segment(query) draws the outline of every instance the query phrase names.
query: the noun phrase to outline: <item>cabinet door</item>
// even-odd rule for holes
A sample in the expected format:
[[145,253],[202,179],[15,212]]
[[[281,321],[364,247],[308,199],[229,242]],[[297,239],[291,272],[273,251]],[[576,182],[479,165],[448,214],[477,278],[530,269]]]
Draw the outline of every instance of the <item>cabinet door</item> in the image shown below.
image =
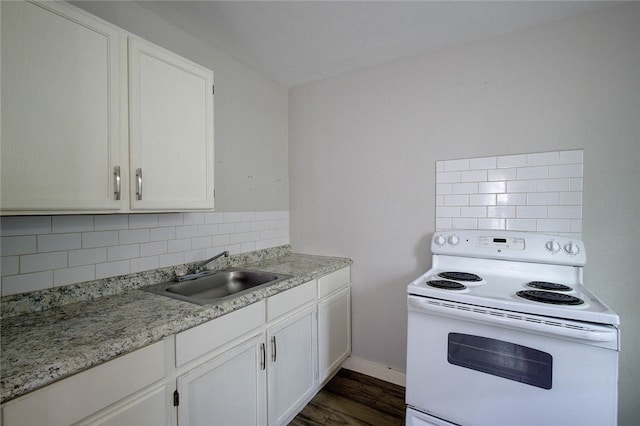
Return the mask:
[[214,197],[213,178],[213,72],[163,49],[139,39],[129,38],[129,70],[131,151],[131,208],[138,210],[165,210],[212,209]]
[[63,211],[86,210],[106,211],[118,209],[120,205],[114,194],[114,168],[120,165],[121,148],[120,107],[120,92],[122,38],[116,28],[60,2],[39,3],[3,1],[1,5],[1,78],[2,126],[1,135],[1,188],[3,213],[23,211]]
[[320,301],[318,307],[318,324],[319,382],[321,383],[339,368],[342,362],[347,358],[351,351],[351,324],[350,289],[348,287]]
[[268,405],[269,425],[284,425],[296,415],[312,397],[316,389],[317,379],[317,360],[316,307],[313,306],[270,327],[267,332],[269,365],[268,370]]
[[177,385],[180,398],[178,409],[178,422],[179,426],[192,425],[264,425],[266,416],[265,371],[266,365],[263,334],[260,334],[178,378]]
[[164,384],[146,392],[141,395],[131,398],[126,403],[122,404],[116,409],[96,419],[80,422],[77,426],[83,425],[108,426],[167,426],[171,425],[171,417],[167,408],[169,407],[166,395],[166,387]]

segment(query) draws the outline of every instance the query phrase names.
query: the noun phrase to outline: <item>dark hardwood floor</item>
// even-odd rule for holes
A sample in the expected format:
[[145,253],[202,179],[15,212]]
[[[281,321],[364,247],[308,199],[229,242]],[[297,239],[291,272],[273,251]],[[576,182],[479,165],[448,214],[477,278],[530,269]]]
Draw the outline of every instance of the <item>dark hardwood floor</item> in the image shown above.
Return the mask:
[[289,424],[289,426],[324,425],[403,425],[405,414],[405,389],[400,386],[342,368],[337,374]]

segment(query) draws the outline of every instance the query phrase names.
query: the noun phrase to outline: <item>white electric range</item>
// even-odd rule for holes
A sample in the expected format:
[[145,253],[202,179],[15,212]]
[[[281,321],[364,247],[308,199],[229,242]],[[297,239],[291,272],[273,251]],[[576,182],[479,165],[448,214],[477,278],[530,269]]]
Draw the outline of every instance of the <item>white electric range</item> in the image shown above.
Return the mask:
[[589,291],[583,284],[583,268],[587,261],[583,241],[560,236],[506,231],[447,231],[434,234],[431,247],[433,255],[432,268],[408,285],[407,424],[516,425],[594,425],[615,424],[617,413],[617,389],[619,346],[619,316]]

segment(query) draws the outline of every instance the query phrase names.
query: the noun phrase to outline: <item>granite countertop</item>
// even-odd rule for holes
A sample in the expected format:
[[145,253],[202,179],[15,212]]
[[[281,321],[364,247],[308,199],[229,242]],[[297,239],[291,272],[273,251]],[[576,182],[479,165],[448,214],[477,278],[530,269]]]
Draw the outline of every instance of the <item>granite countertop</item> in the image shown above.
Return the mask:
[[208,321],[351,264],[351,259],[344,258],[285,253],[276,257],[257,260],[253,259],[233,265],[256,270],[292,275],[292,278],[213,305],[202,306],[157,295],[135,288],[125,288],[112,294],[2,318],[0,365],[1,402],[4,402],[127,353],[134,351],[164,338]]

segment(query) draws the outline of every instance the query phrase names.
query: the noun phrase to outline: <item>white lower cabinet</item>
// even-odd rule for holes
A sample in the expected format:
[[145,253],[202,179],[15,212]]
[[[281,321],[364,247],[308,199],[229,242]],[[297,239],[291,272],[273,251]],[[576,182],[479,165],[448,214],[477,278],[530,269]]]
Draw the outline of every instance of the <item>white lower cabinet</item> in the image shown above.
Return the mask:
[[269,352],[268,356],[269,360],[267,368],[268,396],[268,425],[286,425],[315,394],[317,381],[316,364],[317,343],[316,336],[316,306],[314,305],[269,327],[267,333]]
[[334,373],[346,359],[351,351],[351,318],[350,288],[346,287],[320,301],[318,305],[318,342],[319,382],[322,383]]
[[177,389],[179,393],[178,418],[178,425],[265,425],[266,411],[265,401],[264,346],[263,334],[261,333],[181,376],[177,380]]
[[6,426],[25,425],[46,425],[51,426],[77,424],[138,425],[171,425],[170,412],[165,403],[166,397],[164,340],[55,383],[11,401],[2,405],[2,424]]

